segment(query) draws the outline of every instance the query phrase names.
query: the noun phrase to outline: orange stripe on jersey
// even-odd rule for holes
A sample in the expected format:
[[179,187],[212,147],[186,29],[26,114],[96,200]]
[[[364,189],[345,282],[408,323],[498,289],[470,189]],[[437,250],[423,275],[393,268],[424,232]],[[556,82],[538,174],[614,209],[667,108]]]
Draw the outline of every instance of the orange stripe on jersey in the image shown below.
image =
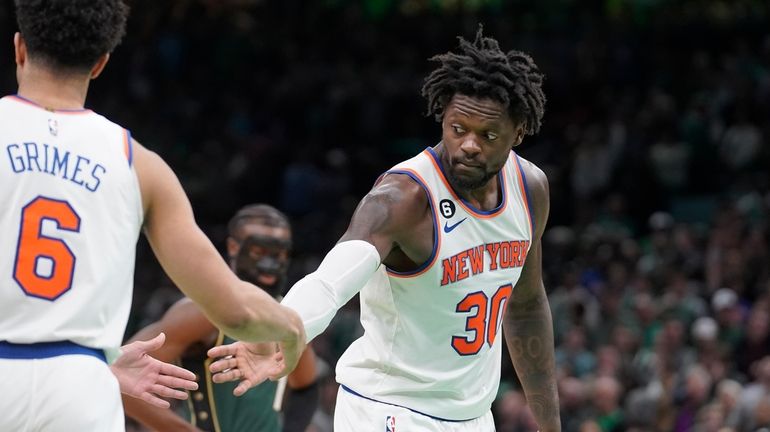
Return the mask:
[[428,187],[428,183],[414,170],[407,168],[399,168],[387,172],[394,174],[404,174],[408,175],[418,182],[425,191],[428,196],[430,206],[433,220],[434,238],[434,247],[432,251],[432,255],[430,259],[418,267],[417,271],[413,273],[408,272],[397,272],[386,267],[386,272],[390,277],[401,278],[412,278],[420,275],[431,269],[437,260],[439,250],[441,243],[441,236],[439,232],[440,227],[438,223],[436,211],[432,194]]
[[437,156],[428,148],[424,152],[431,162],[438,173],[439,177],[455,200],[470,214],[476,218],[487,219],[493,218],[503,213],[503,212],[507,206],[507,194],[505,170],[504,169],[500,171],[500,185],[502,189],[502,205],[491,213],[482,213],[478,210],[468,205],[463,199],[458,196],[446,178],[442,168],[436,160]]
[[[529,222],[530,230],[530,239],[534,240],[535,233],[534,230],[534,222],[532,218],[532,214],[529,205],[529,197],[521,169],[521,165],[517,159],[513,164],[515,168],[517,176],[519,187],[521,193],[523,204],[525,208]],[[512,150],[511,154],[511,158],[519,158]]]

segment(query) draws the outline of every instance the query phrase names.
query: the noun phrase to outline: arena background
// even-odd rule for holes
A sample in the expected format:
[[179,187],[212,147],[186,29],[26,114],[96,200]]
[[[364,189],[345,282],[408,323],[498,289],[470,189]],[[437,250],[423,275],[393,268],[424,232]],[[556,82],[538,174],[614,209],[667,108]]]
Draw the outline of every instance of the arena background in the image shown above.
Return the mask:
[[[104,75],[94,82],[86,106],[131,129],[135,138],[164,157],[181,178],[203,229],[221,249],[226,221],[239,206],[257,201],[273,204],[291,216],[295,226],[292,280],[313,269],[345,228],[353,208],[383,170],[437,142],[441,134],[418,92],[430,67],[429,56],[455,48],[457,35],[472,38],[479,23],[507,49],[529,51],[546,75],[547,112],[540,135],[527,138],[517,151],[546,170],[551,184],[551,217],[544,241],[544,268],[555,321],[564,431],[715,431],[727,424],[742,432],[770,426],[770,150],[770,1],[561,0],[517,1],[491,0],[208,0],[167,1],[129,0],[132,10],[127,37],[114,53]],[[127,336],[156,318],[179,296],[141,239],[136,275],[135,301]],[[510,364],[505,356],[500,396],[494,407],[500,431],[534,431]],[[330,368],[359,330],[355,302],[346,307],[314,345]],[[15,27],[12,0],[0,3],[0,91],[16,93],[12,38]],[[332,375],[326,375],[323,399],[311,430],[328,432],[335,388]]]

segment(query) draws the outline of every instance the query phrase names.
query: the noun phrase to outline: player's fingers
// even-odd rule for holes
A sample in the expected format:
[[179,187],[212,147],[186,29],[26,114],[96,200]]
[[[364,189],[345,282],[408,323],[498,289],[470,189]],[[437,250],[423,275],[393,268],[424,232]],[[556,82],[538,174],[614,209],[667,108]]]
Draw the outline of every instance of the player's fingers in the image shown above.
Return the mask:
[[288,375],[288,371],[284,363],[280,363],[270,368],[268,372],[268,376],[271,381],[277,381],[284,376]]
[[242,395],[251,388],[264,381],[264,379],[257,382],[252,381],[248,379],[245,379],[238,384],[232,393],[236,396],[240,396]]
[[162,332],[153,338],[149,340],[137,341],[133,343],[143,351],[148,353],[156,350],[160,348],[164,344],[166,339],[165,334]]
[[207,354],[211,358],[215,358],[229,356],[236,354],[237,346],[235,346],[231,345],[222,345],[214,347],[208,350]]
[[152,405],[160,408],[167,409],[171,406],[169,402],[159,398],[148,392],[145,392],[140,395],[140,399]]
[[178,389],[193,390],[197,390],[198,384],[194,381],[186,379],[182,379],[177,377],[164,375],[160,375],[157,380],[158,384],[168,387]]
[[217,373],[225,370],[230,369],[237,367],[237,360],[233,358],[224,358],[214,362],[209,366],[209,370],[213,373]]
[[241,370],[237,369],[229,369],[231,370],[226,370],[222,372],[216,373],[212,376],[212,380],[216,383],[221,383],[239,380],[242,376]]
[[188,370],[178,366],[171,364],[163,363],[161,367],[161,374],[171,376],[177,377],[186,380],[195,381],[196,377],[194,373]]
[[150,393],[167,398],[172,398],[181,400],[185,400],[188,398],[188,394],[186,392],[167,387],[159,384],[154,384],[151,388]]

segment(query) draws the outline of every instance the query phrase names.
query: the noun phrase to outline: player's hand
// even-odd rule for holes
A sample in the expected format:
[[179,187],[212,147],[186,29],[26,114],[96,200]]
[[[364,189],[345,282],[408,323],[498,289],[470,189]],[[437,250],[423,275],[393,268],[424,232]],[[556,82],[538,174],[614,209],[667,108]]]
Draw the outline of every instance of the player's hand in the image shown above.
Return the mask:
[[241,396],[249,389],[258,385],[267,379],[277,379],[285,369],[284,357],[275,342],[257,343],[236,342],[231,344],[217,346],[208,350],[208,356],[213,359],[217,359],[208,367],[212,374],[212,380],[216,383],[221,383],[235,381],[240,381],[232,393],[236,396]]
[[188,395],[184,390],[196,390],[198,387],[194,373],[175,365],[163,362],[152,357],[148,353],[156,350],[162,346],[165,341],[165,334],[161,333],[150,341],[136,341],[121,347],[122,355],[110,367],[117,379],[122,393],[134,397],[161,408],[168,408],[171,403],[159,397],[173,398],[182,400],[187,399]]

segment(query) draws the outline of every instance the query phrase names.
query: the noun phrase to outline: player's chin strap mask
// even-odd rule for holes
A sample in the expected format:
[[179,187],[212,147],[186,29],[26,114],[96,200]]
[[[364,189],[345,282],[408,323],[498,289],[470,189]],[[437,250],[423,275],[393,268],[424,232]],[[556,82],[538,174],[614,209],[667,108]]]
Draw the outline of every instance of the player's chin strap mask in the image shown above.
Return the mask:
[[242,279],[257,285],[273,296],[276,297],[283,294],[291,247],[291,241],[267,236],[252,235],[241,241],[238,253],[235,258],[235,272]]

